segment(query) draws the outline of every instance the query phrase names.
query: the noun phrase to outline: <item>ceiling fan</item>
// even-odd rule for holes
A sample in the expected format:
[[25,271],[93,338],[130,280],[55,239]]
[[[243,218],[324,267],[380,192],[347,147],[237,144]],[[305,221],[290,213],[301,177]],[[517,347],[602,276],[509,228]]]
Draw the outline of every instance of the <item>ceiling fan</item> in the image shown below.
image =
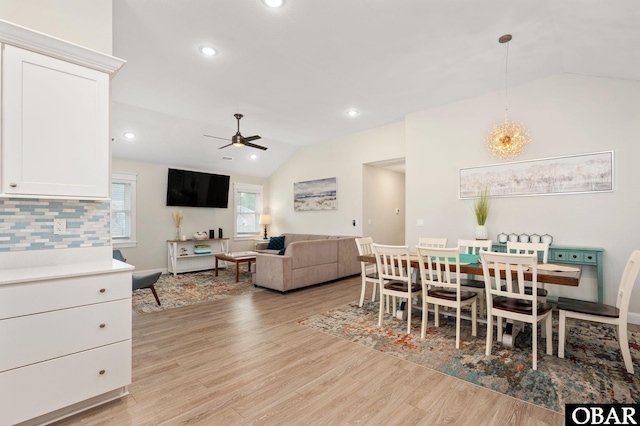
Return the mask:
[[209,135],[205,135],[203,136],[214,138],[230,141],[233,143],[220,147],[219,149],[225,148],[232,145],[238,147],[245,146],[249,147],[263,150],[267,150],[267,148],[250,142],[262,138],[257,135],[247,137],[243,137],[240,132],[240,120],[244,115],[237,113],[233,115],[237,120],[238,129],[235,135],[231,139],[218,137]]

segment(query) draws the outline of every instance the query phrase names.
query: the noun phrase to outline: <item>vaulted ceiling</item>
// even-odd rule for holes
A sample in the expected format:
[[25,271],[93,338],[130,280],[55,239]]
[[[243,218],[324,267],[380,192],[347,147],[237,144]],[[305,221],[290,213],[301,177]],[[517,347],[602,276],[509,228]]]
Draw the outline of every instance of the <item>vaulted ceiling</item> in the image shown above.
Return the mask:
[[[636,0],[399,0],[286,0],[282,8],[269,8],[260,0],[113,0],[113,54],[128,61],[112,82],[113,156],[191,169],[267,177],[303,145],[316,143],[402,120],[405,114],[502,89],[504,85],[505,51],[497,38],[506,33],[514,35],[509,45],[509,85],[514,85],[560,72],[640,81],[640,2]],[[267,152],[245,147],[218,148],[228,142],[208,137],[204,134],[230,138],[237,131],[233,113],[245,114],[240,126],[243,136],[262,135],[255,143],[268,147]],[[213,58],[202,55],[198,49],[208,44],[219,52]],[[122,135],[129,130],[136,134],[135,140],[126,140]],[[360,111],[354,118],[345,114],[350,108]]]

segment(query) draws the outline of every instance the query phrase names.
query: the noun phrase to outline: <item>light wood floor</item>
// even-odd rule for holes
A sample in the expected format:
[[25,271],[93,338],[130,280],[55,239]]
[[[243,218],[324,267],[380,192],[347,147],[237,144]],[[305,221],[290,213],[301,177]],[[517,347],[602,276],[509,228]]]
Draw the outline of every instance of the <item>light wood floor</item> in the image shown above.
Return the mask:
[[243,425],[253,424],[284,425],[335,424],[342,425],[434,425],[439,424],[462,425],[562,425],[565,418],[561,415],[370,349],[296,324],[296,319],[328,310],[358,299],[361,279],[356,277],[283,295],[275,292],[265,291],[197,305],[133,317],[133,379],[129,396],[61,421],[56,425],[158,425],[162,424]]

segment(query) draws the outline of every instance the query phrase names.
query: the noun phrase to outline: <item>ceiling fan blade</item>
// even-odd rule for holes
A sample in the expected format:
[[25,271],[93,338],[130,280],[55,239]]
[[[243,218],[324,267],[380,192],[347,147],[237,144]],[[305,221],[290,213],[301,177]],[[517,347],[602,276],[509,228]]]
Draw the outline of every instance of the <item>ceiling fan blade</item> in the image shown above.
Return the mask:
[[233,145],[233,143],[226,145],[219,148],[217,149],[222,149]]
[[261,139],[261,137],[257,135],[253,135],[255,136],[245,137],[243,137],[243,138],[245,142],[249,142],[254,140]]
[[249,142],[246,142],[246,138],[245,141],[244,145],[248,147],[254,148],[262,150],[267,150],[267,148],[259,145],[253,144]]
[[208,135],[203,135],[206,137],[214,138],[228,141],[230,140],[229,138],[225,138],[219,137]]

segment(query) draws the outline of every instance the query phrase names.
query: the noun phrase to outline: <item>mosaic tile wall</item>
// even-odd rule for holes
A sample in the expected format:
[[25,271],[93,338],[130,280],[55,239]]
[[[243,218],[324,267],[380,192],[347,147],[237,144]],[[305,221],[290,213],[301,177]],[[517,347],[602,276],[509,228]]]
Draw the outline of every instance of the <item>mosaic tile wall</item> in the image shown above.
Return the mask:
[[[0,252],[51,249],[60,249],[81,247],[110,246],[110,202],[75,200],[10,199],[0,201]],[[53,219],[66,219],[66,234],[54,235],[53,230]]]

